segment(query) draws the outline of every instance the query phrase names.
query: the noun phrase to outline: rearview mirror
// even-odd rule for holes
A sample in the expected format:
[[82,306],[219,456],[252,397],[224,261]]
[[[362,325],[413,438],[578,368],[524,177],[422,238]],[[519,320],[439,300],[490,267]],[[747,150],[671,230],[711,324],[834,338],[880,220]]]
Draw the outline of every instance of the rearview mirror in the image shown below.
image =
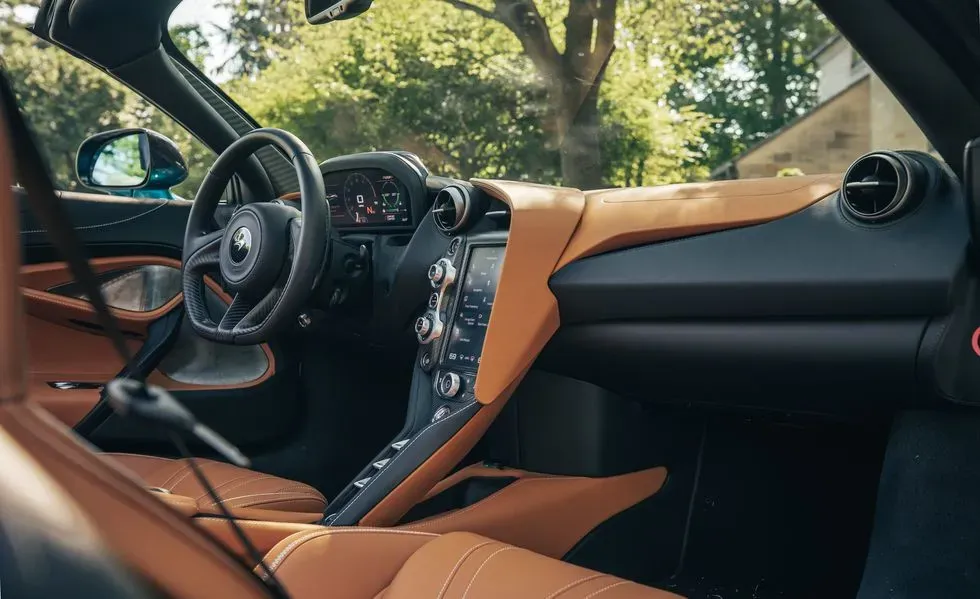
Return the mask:
[[352,18],[366,12],[374,0],[306,0],[305,4],[306,10],[306,17],[309,23],[314,24],[328,23],[334,21]]
[[76,173],[82,184],[88,187],[101,190],[133,190],[137,189],[168,190],[184,181],[188,175],[186,162],[174,142],[154,131],[140,128],[110,130],[90,137],[81,144],[76,155]]

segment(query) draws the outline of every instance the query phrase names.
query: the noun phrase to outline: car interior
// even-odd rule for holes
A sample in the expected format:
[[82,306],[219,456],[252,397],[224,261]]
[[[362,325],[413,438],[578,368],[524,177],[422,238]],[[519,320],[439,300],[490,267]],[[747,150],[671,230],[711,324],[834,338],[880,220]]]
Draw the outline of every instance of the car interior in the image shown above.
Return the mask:
[[[821,0],[817,2],[924,130],[937,153],[885,149],[862,156],[840,173],[588,190],[490,178],[455,179],[430,171],[418,155],[401,149],[316,157],[292,131],[260,127],[177,49],[164,31],[179,0],[44,0],[32,33],[97,67],[160,108],[218,153],[192,201],[54,190],[8,83],[0,96],[0,454],[0,586],[13,597],[542,598],[976,597],[980,582],[980,315],[976,241],[980,225],[980,25],[977,3],[964,0]],[[148,129],[126,128],[91,137],[78,149],[78,177],[90,187],[168,189],[187,172],[175,143]],[[308,2],[312,23],[369,15],[370,1]]]

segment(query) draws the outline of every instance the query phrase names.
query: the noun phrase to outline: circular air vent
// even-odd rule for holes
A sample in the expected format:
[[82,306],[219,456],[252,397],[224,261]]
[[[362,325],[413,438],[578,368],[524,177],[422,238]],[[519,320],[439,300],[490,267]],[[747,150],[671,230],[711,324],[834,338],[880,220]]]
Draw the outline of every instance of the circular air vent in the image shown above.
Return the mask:
[[464,226],[469,215],[470,203],[469,195],[466,190],[459,186],[451,185],[440,191],[436,197],[432,210],[433,219],[440,230],[448,234],[456,232]]
[[865,155],[852,164],[844,176],[841,199],[844,210],[852,217],[862,222],[877,223],[897,216],[914,206],[918,199],[918,190],[922,188],[921,179],[924,175],[924,168],[916,161],[900,153],[883,151]]

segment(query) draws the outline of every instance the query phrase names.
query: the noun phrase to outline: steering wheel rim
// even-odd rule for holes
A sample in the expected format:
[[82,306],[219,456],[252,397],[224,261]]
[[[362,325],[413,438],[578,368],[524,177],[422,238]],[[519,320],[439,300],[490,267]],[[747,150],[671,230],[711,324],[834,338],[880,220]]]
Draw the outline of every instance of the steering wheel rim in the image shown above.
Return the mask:
[[[263,128],[250,131],[227,147],[216,160],[200,186],[191,208],[184,239],[182,281],[186,313],[193,328],[202,337],[221,343],[237,345],[253,345],[267,341],[298,313],[311,294],[323,266],[330,220],[322,177],[315,159],[304,143],[293,134],[279,129]],[[298,177],[302,212],[286,205],[261,202],[246,205],[236,211],[225,227],[215,230],[213,217],[223,192],[238,167],[257,150],[269,144],[282,151],[292,163]],[[216,323],[208,307],[204,274],[218,270],[235,297],[225,313]]]

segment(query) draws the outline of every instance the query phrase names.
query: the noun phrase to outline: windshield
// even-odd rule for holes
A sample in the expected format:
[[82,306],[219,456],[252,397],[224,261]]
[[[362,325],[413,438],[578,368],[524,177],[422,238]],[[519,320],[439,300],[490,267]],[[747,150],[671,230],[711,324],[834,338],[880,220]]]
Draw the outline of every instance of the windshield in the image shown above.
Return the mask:
[[449,176],[519,179],[588,189],[728,178],[782,176],[844,171],[855,158],[875,148],[933,150],[926,137],[859,56],[809,0],[604,0],[590,3],[565,0],[416,0],[412,2],[378,0],[368,13],[355,19],[319,26],[306,25],[301,2],[292,0],[230,0],[208,4],[197,0],[181,3],[171,18],[170,34],[178,47],[261,125],[285,128],[306,141],[318,159],[365,150],[402,149],[417,153],[433,172]]

